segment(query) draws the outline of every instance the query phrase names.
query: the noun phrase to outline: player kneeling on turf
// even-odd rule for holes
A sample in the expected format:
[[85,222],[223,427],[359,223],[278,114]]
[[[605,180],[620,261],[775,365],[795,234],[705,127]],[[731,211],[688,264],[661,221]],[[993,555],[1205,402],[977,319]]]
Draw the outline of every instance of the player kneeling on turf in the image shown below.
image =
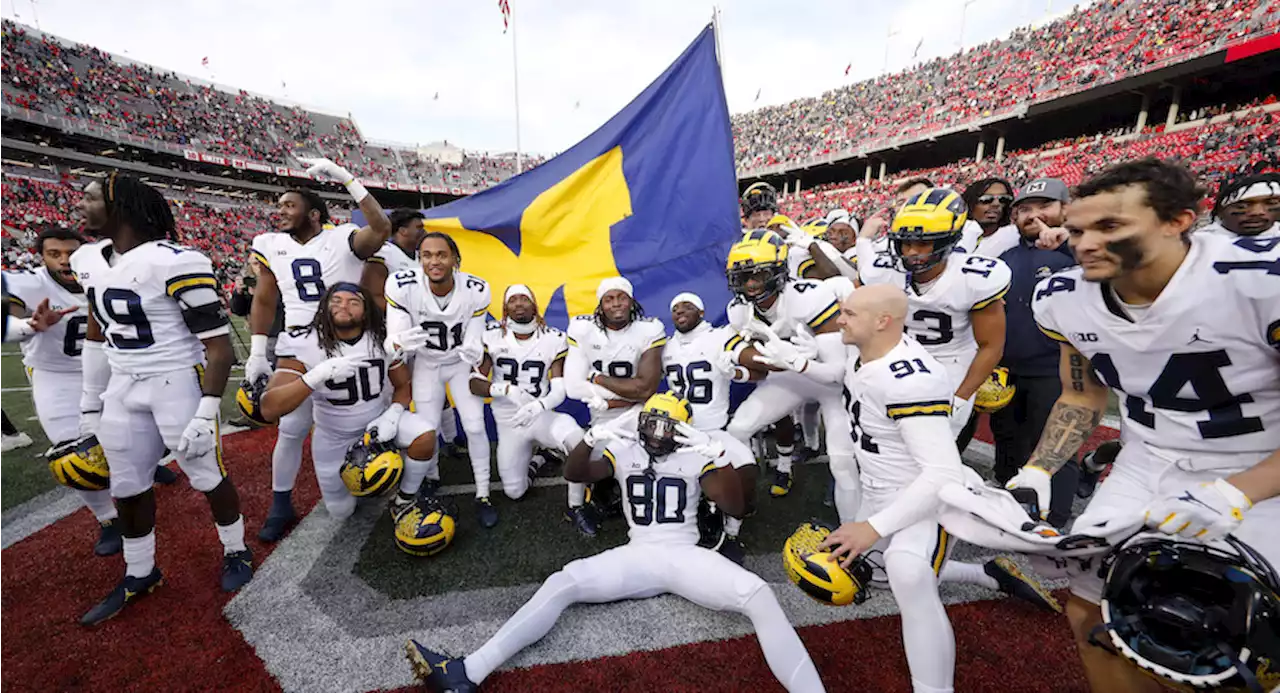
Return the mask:
[[[486,644],[465,659],[450,658],[409,639],[405,647],[416,674],[436,691],[473,692],[486,677],[518,652],[547,635],[565,608],[575,603],[600,603],[672,593],[711,609],[736,611],[751,618],[770,668],[788,691],[824,691],[817,671],[766,582],[716,552],[696,546],[698,535],[695,511],[703,491],[726,513],[740,516],[745,505],[738,475],[729,467],[722,446],[691,426],[689,403],[664,392],[647,399],[640,413],[638,430],[622,430],[624,419],[590,429],[570,454],[565,470],[566,479],[590,483],[614,476],[620,484],[630,530],[628,544],[570,563],[547,579],[539,590]],[[591,459],[592,446],[603,446],[603,458]]]
[[312,454],[318,484],[327,511],[338,520],[351,516],[357,501],[341,478],[340,470],[348,448],[367,432],[380,443],[393,442],[408,453],[400,493],[411,500],[396,499],[400,508],[407,508],[429,470],[429,463],[435,444],[435,434],[418,415],[405,413],[411,392],[409,368],[395,356],[384,353],[385,325],[382,314],[366,290],[352,283],[340,282],[327,289],[321,299],[322,305],[311,325],[292,334],[290,353],[279,353],[277,368],[262,399],[262,412],[267,421],[275,421],[313,399],[314,423]]

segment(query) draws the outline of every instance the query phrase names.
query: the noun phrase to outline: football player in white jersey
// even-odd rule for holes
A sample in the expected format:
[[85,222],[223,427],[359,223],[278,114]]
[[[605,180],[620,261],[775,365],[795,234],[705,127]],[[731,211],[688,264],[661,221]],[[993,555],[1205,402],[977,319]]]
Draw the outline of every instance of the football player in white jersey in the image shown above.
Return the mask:
[[[80,438],[79,412],[75,405],[82,391],[81,354],[88,321],[87,301],[70,268],[70,256],[84,241],[79,235],[67,229],[54,228],[42,232],[37,239],[36,248],[44,264],[35,270],[5,270],[4,274],[9,300],[9,313],[23,314],[43,303],[50,309],[66,315],[46,330],[28,332],[21,345],[37,416],[47,438],[55,445]],[[113,555],[121,550],[121,536],[116,520],[117,514],[109,489],[97,491],[75,491],[100,523],[99,537],[94,547],[95,554],[101,556]]]
[[413,358],[413,398],[416,410],[426,417],[432,430],[439,431],[447,384],[467,436],[469,454],[475,482],[477,516],[482,526],[490,529],[497,524],[498,516],[490,500],[490,458],[488,437],[485,425],[483,399],[471,393],[469,384],[472,369],[480,363],[484,355],[483,336],[491,297],[488,282],[457,269],[461,257],[455,241],[444,233],[432,232],[425,234],[419,249],[420,267],[391,274],[386,284],[388,352],[404,352]]
[[[1273,563],[1280,562],[1280,474],[1280,297],[1280,238],[1232,238],[1192,232],[1202,194],[1189,170],[1175,164],[1148,159],[1117,164],[1077,187],[1065,212],[1070,245],[1081,266],[1052,275],[1039,283],[1032,304],[1038,325],[1061,344],[1062,390],[1027,465],[1006,485],[1017,494],[1033,495],[1042,514],[1049,506],[1051,477],[1091,434],[1106,408],[1108,388],[1119,396],[1125,420],[1120,432],[1124,446],[1072,531],[1142,517],[1157,530],[1209,543],[1231,533]],[[1091,631],[1101,622],[1100,600],[1103,582],[1094,569],[1072,574],[1067,612],[1093,691],[1157,691],[1161,686],[1124,660],[1088,643]]]
[[401,506],[408,505],[424,477],[430,474],[429,464],[435,445],[434,435],[421,415],[406,412],[411,393],[409,366],[384,352],[385,319],[368,290],[342,281],[327,288],[313,323],[290,339],[291,352],[279,354],[276,370],[262,399],[263,418],[272,422],[300,406],[304,400],[312,399],[315,425],[312,442],[315,471],[325,507],[333,518],[344,519],[354,512],[356,501],[339,474],[347,449],[368,431],[382,443],[393,441],[407,453],[402,488],[413,489]]
[[1222,186],[1215,201],[1212,214],[1213,221],[1201,230],[1222,234],[1232,238],[1243,236],[1254,237],[1269,237],[1280,236],[1280,173],[1265,173],[1234,180]]
[[906,331],[944,365],[953,380],[955,398],[952,415],[952,426],[958,435],[968,421],[976,391],[996,367],[1003,351],[1005,326],[1003,298],[1011,282],[1011,273],[1003,261],[977,254],[952,254],[968,214],[959,194],[943,187],[921,191],[900,209],[889,232],[890,250],[888,254],[874,254],[865,242],[859,245],[858,268],[861,284],[890,284],[906,290],[910,301]]
[[[245,381],[253,385],[269,377],[273,369],[267,359],[268,334],[276,315],[278,301],[284,303],[285,323],[276,345],[276,353],[292,353],[289,334],[312,323],[327,287],[339,282],[360,283],[366,261],[382,249],[392,228],[377,200],[346,170],[326,159],[308,159],[308,173],[320,180],[331,180],[344,184],[370,225],[360,228],[350,223],[333,228],[325,202],[314,190],[292,189],[279,197],[277,210],[278,230],[253,237],[251,259],[261,267],[250,313],[251,352],[245,363]],[[279,540],[297,518],[290,498],[302,460],[302,445],[312,426],[310,399],[279,421],[276,445],[272,457],[272,504],[258,538],[269,543]]]
[[[703,492],[730,514],[740,515],[745,510],[740,479],[722,459],[724,450],[710,438],[695,446],[680,445],[681,431],[695,433],[687,403],[666,392],[644,402],[637,424],[624,425],[628,418],[592,427],[571,454],[564,475],[585,483],[614,477],[622,487],[630,531],[628,544],[570,563],[547,579],[536,593],[482,647],[463,659],[450,657],[409,639],[405,648],[416,675],[435,691],[471,692],[508,659],[548,634],[565,608],[576,603],[600,603],[675,594],[708,609],[737,612],[751,619],[771,671],[787,691],[824,691],[817,670],[766,582],[715,552],[697,546],[698,532],[694,511]],[[595,459],[592,446],[602,446],[604,455]]]
[[[492,397],[491,407],[498,432],[497,463],[505,494],[513,500],[522,499],[535,472],[533,450],[535,445],[567,455],[581,440],[583,432],[571,416],[553,410],[566,399],[563,374],[568,348],[565,333],[546,324],[538,310],[532,291],[524,284],[513,284],[504,291],[503,320],[489,324],[483,336],[485,356],[470,380],[470,391],[478,397]],[[591,523],[576,523],[577,528],[590,537],[597,529]]]
[[[635,299],[632,284],[625,277],[612,277],[601,281],[596,292],[598,303],[594,314],[577,316],[570,321],[567,338],[569,352],[565,362],[564,377],[567,396],[586,403],[593,425],[609,422],[622,417],[634,417],[643,402],[656,393],[662,378],[662,348],[666,342],[665,327],[657,319],[644,316],[643,309]],[[586,524],[598,524],[603,516],[611,513],[616,499],[611,484],[607,483],[593,490],[592,509],[585,507],[586,486],[570,481],[566,519],[581,529]]]
[[[732,362],[732,355],[723,348],[734,333],[729,327],[714,327],[703,319],[704,307],[702,299],[692,292],[682,292],[671,300],[672,321],[677,331],[668,338],[663,350],[662,359],[666,380],[672,394],[688,402],[693,414],[693,427],[708,434],[725,447],[727,456],[735,469],[741,470],[743,489],[753,489],[758,471],[756,459],[748,446],[724,431],[728,421],[731,382],[748,382],[752,376],[751,371]],[[722,521],[724,532],[716,547],[720,552],[741,565],[745,557],[744,548],[738,538],[742,520],[725,515]],[[754,500],[754,494],[749,492],[747,500],[749,510]]]
[[419,269],[418,249],[426,232],[423,224],[424,216],[420,211],[409,209],[397,209],[388,216],[392,231],[390,238],[372,257],[368,258],[364,265],[360,284],[373,295],[380,309],[385,312],[386,306],[384,293],[388,277],[400,271]]
[[111,494],[117,501],[126,569],[124,578],[109,595],[80,619],[82,624],[95,625],[118,614],[128,603],[154,590],[163,580],[155,562],[155,498],[152,486],[156,463],[167,447],[174,450],[191,486],[207,496],[224,553],[221,581],[224,591],[236,591],[252,577],[252,554],[244,545],[244,525],[236,490],[221,461],[219,410],[233,358],[228,322],[209,257],[167,241],[175,235],[175,223],[167,202],[158,191],[130,176],[113,173],[103,187],[108,219],[102,229],[104,240],[82,246],[71,257],[71,267],[86,294],[91,311],[82,354],[83,382],[81,430],[96,433],[109,464]]
[[[737,333],[724,345],[736,364],[768,375],[737,409],[726,430],[744,444],[760,429],[812,400],[819,403],[826,430],[826,441],[842,513],[851,515],[855,511],[857,491],[854,455],[848,433],[848,418],[841,399],[840,383],[844,370],[845,348],[839,338],[835,320],[840,307],[830,287],[821,282],[791,279],[786,272],[787,247],[774,232],[752,231],[731,247],[726,264],[728,284],[736,296],[728,306],[729,327]],[[777,498],[790,492],[792,478],[791,455],[780,454],[771,494]],[[770,345],[779,366],[761,362],[758,340]],[[787,340],[793,338],[809,342],[808,358]]]

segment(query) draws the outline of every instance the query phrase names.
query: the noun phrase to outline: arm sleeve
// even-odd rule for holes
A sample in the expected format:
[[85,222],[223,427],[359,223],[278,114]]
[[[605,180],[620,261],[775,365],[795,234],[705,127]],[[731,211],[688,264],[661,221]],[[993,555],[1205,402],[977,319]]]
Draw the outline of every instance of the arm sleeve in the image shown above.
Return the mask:
[[574,319],[569,326],[569,331],[567,339],[568,349],[562,378],[567,397],[585,402],[594,393],[591,385],[586,379],[589,372],[589,365],[587,357],[577,340],[583,336],[583,330],[575,330],[576,326],[583,323]]
[[947,416],[915,415],[897,419],[899,430],[911,456],[922,468],[921,474],[887,507],[869,518],[868,522],[882,537],[886,537],[934,515],[939,511],[938,491],[945,483],[963,483],[963,468]]
[[549,392],[541,398],[542,403],[545,409],[549,411],[554,409],[564,402],[566,398],[566,390],[563,377],[559,378],[552,378],[549,382]]
[[822,383],[836,383],[842,381],[845,373],[847,354],[847,347],[843,344],[841,334],[837,332],[816,335],[818,350],[818,358],[809,360],[807,366],[803,372],[805,376]]
[[833,246],[829,243],[825,241],[818,241],[813,245],[839,270],[840,275],[852,280],[857,279],[857,274],[856,265],[848,260]]
[[82,381],[82,394],[80,405],[80,412],[96,412],[102,410],[102,395],[106,390],[110,377],[110,370],[103,342],[97,342],[86,339],[83,344],[82,357],[83,376]]
[[176,255],[166,281],[166,293],[179,304],[183,319],[190,331],[200,340],[229,334],[229,321],[220,296],[218,283],[212,271],[212,264],[208,257],[193,251],[184,251]]

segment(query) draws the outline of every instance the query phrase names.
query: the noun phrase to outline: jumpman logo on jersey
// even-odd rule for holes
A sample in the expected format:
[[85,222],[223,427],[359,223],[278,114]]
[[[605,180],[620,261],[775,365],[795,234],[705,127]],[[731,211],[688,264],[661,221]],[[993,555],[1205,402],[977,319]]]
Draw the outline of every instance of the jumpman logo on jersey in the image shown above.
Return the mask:
[[1192,337],[1187,344],[1193,344],[1199,342],[1204,343],[1208,343],[1208,340],[1203,339],[1199,334],[1199,328],[1197,327],[1194,332]]

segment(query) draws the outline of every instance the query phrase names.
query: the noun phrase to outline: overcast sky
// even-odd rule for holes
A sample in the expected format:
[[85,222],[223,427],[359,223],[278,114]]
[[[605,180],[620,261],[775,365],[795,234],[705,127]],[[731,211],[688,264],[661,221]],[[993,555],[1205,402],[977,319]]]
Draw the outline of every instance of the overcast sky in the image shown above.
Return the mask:
[[[34,0],[0,0],[3,16],[39,26],[42,30],[185,74],[352,115],[367,138],[422,144],[443,139],[472,150],[506,151],[516,148],[511,33],[504,35],[496,0]],[[919,61],[956,51],[963,12],[966,47],[1007,35],[1011,29],[1069,9],[1069,0],[968,0],[942,0],[777,2],[773,0],[723,0],[721,42],[728,101],[732,113],[812,95],[880,73],[887,43],[889,70],[905,68],[920,43]],[[607,120],[658,75],[710,20],[712,4],[681,0],[631,2],[575,0],[510,0],[517,34],[522,150],[547,153],[564,150]]]

